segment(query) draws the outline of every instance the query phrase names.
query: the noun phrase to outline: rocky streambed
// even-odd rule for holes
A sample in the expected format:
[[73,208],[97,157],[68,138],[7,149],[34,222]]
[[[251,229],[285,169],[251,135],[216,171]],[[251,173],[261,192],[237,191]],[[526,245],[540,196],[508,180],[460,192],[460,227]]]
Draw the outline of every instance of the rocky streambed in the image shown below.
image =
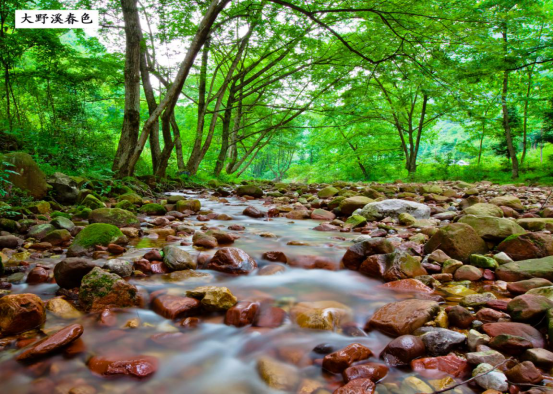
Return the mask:
[[80,193],[75,206],[60,206],[53,201],[38,202],[12,219],[0,219],[2,270],[0,282],[0,393],[113,393],[299,393],[303,394],[524,392],[537,393],[552,391],[553,353],[549,351],[553,328],[553,208],[548,206],[548,189],[449,182],[437,184],[362,185],[358,184],[310,185],[264,184],[189,190],[148,198],[130,192],[104,201],[93,193]]

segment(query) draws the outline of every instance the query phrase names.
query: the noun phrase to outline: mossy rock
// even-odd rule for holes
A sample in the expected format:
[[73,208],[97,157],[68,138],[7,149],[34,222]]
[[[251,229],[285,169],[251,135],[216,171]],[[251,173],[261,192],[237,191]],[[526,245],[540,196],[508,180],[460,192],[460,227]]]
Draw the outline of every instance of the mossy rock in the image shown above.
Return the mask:
[[350,229],[359,227],[364,226],[367,222],[366,218],[362,216],[358,215],[353,215],[347,219],[343,226],[345,228],[350,228]]
[[331,186],[328,186],[319,191],[317,194],[318,197],[324,199],[332,197],[339,193],[340,190],[335,187]]
[[86,207],[82,207],[74,212],[74,217],[82,219],[88,219],[92,210],[91,208]]
[[189,210],[195,212],[197,212],[201,210],[201,203],[199,200],[193,199],[195,200],[191,200],[177,201],[177,202],[174,209],[180,212],[184,212],[185,210]]
[[139,210],[140,212],[145,214],[148,215],[156,215],[160,216],[164,215],[168,212],[167,211],[165,207],[159,204],[154,203],[150,203],[142,206]]
[[119,276],[115,274],[107,272],[99,267],[96,267],[83,277],[79,291],[79,301],[84,310],[93,312],[103,310],[112,307],[131,307],[135,306],[139,303],[138,294],[136,287],[128,283]]
[[261,198],[263,196],[263,192],[258,186],[252,185],[242,185],[242,186],[237,187],[236,192],[238,196],[242,196],[246,195],[257,198]]
[[179,201],[187,200],[186,199],[186,197],[182,195],[169,195],[167,198],[167,202],[170,204],[175,204]]
[[338,196],[333,199],[328,203],[328,207],[331,209],[338,208],[340,205],[342,201],[346,199],[346,197],[342,196]]
[[102,202],[92,194],[88,194],[83,200],[80,205],[94,210],[95,209],[104,208],[105,204]]
[[75,225],[71,220],[65,217],[60,216],[55,218],[49,223],[51,224],[58,229],[64,229],[70,231],[74,229]]
[[365,205],[375,201],[370,198],[363,196],[354,196],[345,199],[341,201],[339,206],[341,214],[347,216],[351,215],[355,211],[358,209],[362,209]]
[[71,215],[67,213],[58,211],[55,211],[51,213],[50,217],[53,219],[59,217],[64,217],[68,219],[71,219]]
[[32,213],[39,214],[45,214],[49,212],[51,208],[51,206],[49,202],[43,201],[39,201],[34,204],[29,206],[28,208]]
[[119,228],[111,224],[103,223],[95,223],[87,226],[77,235],[67,252],[67,257],[75,257],[84,255],[91,248],[97,245],[107,246],[111,243],[122,243],[126,242],[126,238],[119,229]]
[[8,168],[15,173],[8,174],[8,180],[13,186],[26,191],[35,199],[39,200],[45,197],[48,191],[48,185],[46,181],[46,177],[37,164],[29,154],[22,152],[13,152],[2,156],[1,161],[9,163],[13,165]]
[[71,239],[71,235],[69,231],[65,229],[59,229],[51,232],[46,235],[42,240],[42,241],[47,242],[55,246],[60,245],[67,242]]
[[135,205],[131,202],[127,200],[122,200],[115,205],[115,208],[126,210],[131,212],[135,212],[137,209]]
[[89,217],[89,221],[91,224],[96,223],[106,223],[111,224],[120,228],[123,227],[133,227],[140,228],[140,223],[135,214],[127,210],[122,209],[118,208],[100,208],[92,211]]
[[212,179],[207,182],[208,186],[212,188],[217,188],[221,186],[221,184],[218,180],[214,179]]
[[129,193],[127,193],[119,196],[118,199],[119,202],[127,201],[135,205],[139,205],[139,206],[143,204],[143,199],[137,194],[133,192]]
[[489,216],[501,218],[504,216],[503,211],[497,205],[484,203],[478,203],[464,209],[464,213],[468,215],[481,216]]
[[16,231],[18,227],[18,223],[14,220],[5,218],[1,218],[3,219],[0,219],[0,230],[5,231],[12,233]]
[[49,224],[39,224],[31,227],[26,237],[33,238],[40,241],[50,233],[56,230],[56,229],[53,225]]

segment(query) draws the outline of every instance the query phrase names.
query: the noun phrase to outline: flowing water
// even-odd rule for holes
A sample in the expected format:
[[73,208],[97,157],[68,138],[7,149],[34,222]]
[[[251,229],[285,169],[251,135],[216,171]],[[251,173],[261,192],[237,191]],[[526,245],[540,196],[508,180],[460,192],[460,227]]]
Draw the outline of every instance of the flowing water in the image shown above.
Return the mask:
[[[341,377],[324,374],[318,360],[322,357],[311,351],[315,346],[325,343],[340,348],[351,343],[360,343],[370,348],[375,355],[370,361],[378,362],[377,356],[391,338],[373,330],[365,336],[350,336],[333,332],[302,329],[287,320],[277,329],[248,327],[238,328],[224,325],[221,313],[205,317],[197,330],[179,330],[178,325],[145,308],[117,310],[117,326],[109,328],[100,326],[97,315],[84,316],[76,321],[84,325],[84,334],[73,349],[30,366],[19,365],[13,358],[16,349],[0,352],[0,392],[8,394],[51,392],[51,381],[55,381],[56,393],[67,393],[70,388],[80,384],[92,386],[100,393],[206,394],[211,393],[272,393],[256,372],[256,359],[264,354],[295,362],[303,378],[318,381],[331,390],[340,386]],[[295,302],[337,301],[351,307],[356,325],[361,329],[377,308],[388,302],[412,296],[394,294],[379,287],[382,283],[349,270],[308,270],[286,266],[284,273],[267,276],[249,275],[236,277],[207,270],[211,277],[182,281],[168,281],[161,275],[140,278],[134,277],[129,281],[150,293],[162,289],[172,294],[183,294],[188,290],[204,284],[228,287],[239,300],[263,300],[263,305],[278,306],[288,310]],[[262,210],[270,209],[259,201],[244,202],[230,197],[228,204],[213,199],[201,198],[202,209],[230,215],[234,220],[201,222],[191,219],[196,225],[225,229],[231,224],[240,224],[246,228],[232,246],[243,249],[255,259],[261,267],[269,263],[260,257],[266,251],[283,251],[288,257],[305,255],[322,256],[335,262],[337,267],[346,249],[359,233],[320,232],[311,230],[320,223],[312,220],[297,220],[293,222],[286,218],[254,219],[241,215],[246,205],[252,205]],[[149,379],[139,380],[124,377],[109,379],[94,376],[84,363],[90,355],[136,354],[156,356],[160,362],[157,372]],[[117,257],[130,260],[141,256],[153,247],[163,247],[165,240],[145,237],[134,244],[125,255]],[[56,284],[28,285],[22,284],[13,286],[13,293],[35,292],[44,300],[54,297],[58,288]],[[385,382],[399,382],[414,372],[391,369]],[[45,330],[55,330],[70,323],[48,314]],[[40,262],[53,265],[65,256],[58,256]],[[181,246],[193,254],[201,253],[192,246]],[[305,245],[288,245],[288,241],[305,241]],[[260,236],[265,231],[274,234],[274,239]],[[212,254],[214,250],[200,252]]]

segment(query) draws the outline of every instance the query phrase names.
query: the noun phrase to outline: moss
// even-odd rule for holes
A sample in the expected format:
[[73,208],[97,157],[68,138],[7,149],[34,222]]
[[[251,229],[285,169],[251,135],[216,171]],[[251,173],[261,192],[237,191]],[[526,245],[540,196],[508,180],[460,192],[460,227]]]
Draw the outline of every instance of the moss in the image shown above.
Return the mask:
[[201,207],[201,202],[198,200],[180,200],[182,201],[177,201],[175,208],[177,211],[182,212],[186,210],[190,210],[191,211],[196,212],[200,211]]
[[110,243],[114,242],[118,237],[123,237],[123,233],[117,227],[110,224],[99,223],[89,225],[82,230],[76,237],[73,244],[75,244],[87,248],[97,245],[102,245],[106,246]]
[[118,208],[100,208],[92,211],[89,217],[89,223],[106,223],[114,225],[118,227],[139,226],[139,222],[135,214],[127,210],[122,209]]
[[103,297],[109,294],[114,285],[120,278],[119,276],[107,272],[96,266],[93,270],[83,277],[81,287],[79,293],[79,298],[81,302],[90,303],[94,297]]
[[74,215],[76,218],[87,219],[89,218],[90,214],[92,211],[93,210],[87,207],[81,207],[76,211]]
[[50,215],[52,219],[56,218],[57,217],[64,217],[68,219],[71,219],[71,215],[70,214],[58,211],[55,211]]
[[141,207],[139,211],[145,214],[150,215],[163,215],[168,211],[162,205],[154,203],[150,203]]
[[92,209],[96,209],[105,207],[105,205],[97,198],[94,195],[90,194],[83,199],[81,205]]
[[115,208],[122,209],[133,212],[137,211],[136,210],[136,208],[134,204],[128,200],[122,200],[115,205]]
[[127,193],[119,196],[118,199],[119,202],[127,201],[131,203],[132,204],[141,205],[143,202],[142,197],[141,197],[137,194],[133,192],[129,193]]

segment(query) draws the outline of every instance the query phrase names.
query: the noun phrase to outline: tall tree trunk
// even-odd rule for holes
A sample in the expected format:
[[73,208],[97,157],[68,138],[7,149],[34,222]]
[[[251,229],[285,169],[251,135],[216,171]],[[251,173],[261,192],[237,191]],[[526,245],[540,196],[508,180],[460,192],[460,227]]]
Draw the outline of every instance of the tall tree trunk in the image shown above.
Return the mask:
[[129,166],[132,153],[132,148],[136,146],[138,137],[140,121],[140,47],[142,36],[136,0],[120,0],[121,2],[125,24],[126,45],[125,66],[124,76],[125,82],[125,103],[123,125],[118,147],[115,157],[112,170],[120,177],[130,175]]
[[482,133],[481,135],[479,147],[478,162],[477,164],[480,165],[483,148],[483,142],[485,134],[485,123],[486,122],[482,121]]
[[[503,120],[503,124],[508,150],[510,157],[512,165],[512,178],[516,180],[519,176],[519,165],[517,156],[516,151],[514,147],[510,122],[508,110],[507,100],[509,77],[509,72],[507,69],[507,64],[505,64],[505,70],[503,73],[503,79],[501,99],[502,106]],[[506,26],[502,33],[504,44],[504,51],[506,57],[507,55],[507,31]]]
[[[151,84],[146,57],[147,56],[145,47],[141,50],[140,61],[140,70],[142,79],[142,83],[150,115],[154,112],[157,105],[153,88]],[[152,173],[155,174],[157,169],[161,152],[159,140],[159,122],[157,119],[153,124],[149,139],[150,143],[150,147],[152,158]]]
[[186,55],[173,82],[154,112],[143,125],[142,130],[137,143],[134,147],[130,160],[124,172],[127,174],[132,174],[142,151],[151,132],[152,126],[156,119],[165,111],[172,113],[178,100],[179,95],[181,91],[196,57],[200,51],[211,31],[212,26],[220,13],[231,0],[212,0],[199,25],[195,35],[190,45]]
[[234,103],[235,94],[234,90],[234,86],[232,86],[229,95],[223,118],[222,129],[222,139],[220,151],[217,160],[214,170],[214,176],[218,177],[223,169],[225,158],[226,158],[229,145],[231,117]]
[[520,163],[523,164],[526,156],[527,150],[527,126],[528,118],[529,102],[532,85],[532,80],[533,72],[535,67],[535,63],[528,71],[528,79],[526,95],[526,100],[524,105],[523,120],[523,146],[521,159]]

